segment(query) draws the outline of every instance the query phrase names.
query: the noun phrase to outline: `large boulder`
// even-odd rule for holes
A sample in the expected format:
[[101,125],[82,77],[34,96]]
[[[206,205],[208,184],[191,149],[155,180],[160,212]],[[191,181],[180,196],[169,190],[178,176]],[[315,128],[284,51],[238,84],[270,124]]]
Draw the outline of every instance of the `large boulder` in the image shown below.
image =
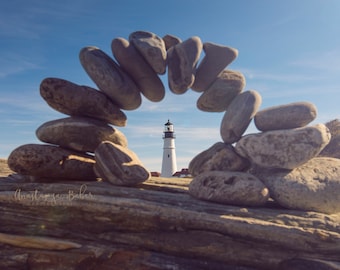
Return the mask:
[[301,165],[319,154],[322,149],[330,142],[331,135],[327,127],[323,124],[319,124],[317,125],[294,129],[284,130],[269,131],[261,133],[245,135],[236,144],[235,149],[238,154],[248,159],[253,163],[259,166],[267,168],[274,168],[293,169]]
[[331,139],[329,143],[320,153],[319,156],[332,157],[340,159],[340,121],[339,119],[335,119],[325,124],[326,126],[330,131],[331,135]]
[[317,157],[310,160],[306,163],[290,171],[284,170],[277,170],[273,169],[269,170],[259,170],[256,174],[265,184],[268,188],[273,199],[282,206],[287,208],[308,211],[316,211],[331,214],[340,212],[340,159],[321,157]]

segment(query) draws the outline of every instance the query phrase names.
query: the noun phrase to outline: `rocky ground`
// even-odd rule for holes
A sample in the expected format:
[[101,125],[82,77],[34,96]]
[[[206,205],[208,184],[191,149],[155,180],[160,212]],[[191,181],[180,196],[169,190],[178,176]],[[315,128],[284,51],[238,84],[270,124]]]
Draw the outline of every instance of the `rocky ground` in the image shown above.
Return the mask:
[[13,173],[13,171],[9,169],[8,165],[7,164],[7,159],[0,158],[0,177],[4,177],[8,176],[8,175]]

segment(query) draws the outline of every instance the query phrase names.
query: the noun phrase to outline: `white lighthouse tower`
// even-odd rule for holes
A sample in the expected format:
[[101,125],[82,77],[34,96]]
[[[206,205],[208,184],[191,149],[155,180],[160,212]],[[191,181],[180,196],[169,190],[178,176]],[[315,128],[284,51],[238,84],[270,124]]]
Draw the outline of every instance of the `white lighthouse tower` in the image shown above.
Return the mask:
[[164,130],[163,141],[164,139],[163,154],[162,166],[161,175],[163,177],[172,177],[175,172],[176,174],[177,170],[176,154],[175,149],[175,137],[173,124],[168,120],[168,121],[164,126]]

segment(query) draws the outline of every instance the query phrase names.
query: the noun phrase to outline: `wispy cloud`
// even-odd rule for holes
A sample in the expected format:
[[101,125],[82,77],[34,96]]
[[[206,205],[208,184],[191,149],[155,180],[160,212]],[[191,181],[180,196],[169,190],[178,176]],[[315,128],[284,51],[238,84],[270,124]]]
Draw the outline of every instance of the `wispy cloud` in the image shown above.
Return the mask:
[[15,53],[7,51],[5,52],[7,53],[0,53],[0,79],[25,71],[30,70],[41,69],[41,66],[38,64],[37,59],[32,59],[28,56],[24,54]]

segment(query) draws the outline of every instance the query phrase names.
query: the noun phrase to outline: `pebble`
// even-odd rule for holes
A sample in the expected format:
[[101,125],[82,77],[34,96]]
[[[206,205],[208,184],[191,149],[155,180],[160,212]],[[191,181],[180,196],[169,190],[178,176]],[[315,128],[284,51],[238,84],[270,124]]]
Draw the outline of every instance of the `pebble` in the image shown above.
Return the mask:
[[168,50],[167,62],[168,66],[168,83],[171,91],[176,94],[182,94],[186,92],[193,84],[195,79],[196,66],[200,56],[202,49],[202,43],[199,37],[194,36],[181,43],[178,44],[172,47]]
[[103,93],[97,90],[87,86],[81,86],[66,80],[57,78],[45,78],[40,85],[40,94],[50,107],[64,114],[75,116],[85,116],[105,121],[116,126],[125,126],[127,121],[126,115]]
[[78,152],[64,149],[60,147],[51,145],[35,144],[25,144],[13,150],[10,154],[7,161],[10,169],[20,174],[32,176],[40,178],[45,178],[57,180],[65,179],[70,180],[79,180],[83,181],[96,180],[96,176],[94,173],[93,167],[95,162],[93,156],[85,154],[82,154]]
[[317,109],[315,105],[311,103],[307,102],[297,102],[288,104],[270,107],[260,111],[258,111],[254,118],[254,123],[258,130],[263,131],[298,128],[306,126],[316,118],[317,114]]
[[222,112],[227,110],[230,104],[236,96],[242,92],[244,88],[246,83],[245,78],[242,73],[235,71],[227,70],[223,70],[209,88],[204,91],[197,101],[197,108],[203,111],[210,112]]
[[340,213],[340,159],[323,157],[315,157],[304,164],[290,171],[282,170],[261,170],[258,176],[265,184],[270,191],[271,197],[279,204],[284,207],[291,209],[307,211],[315,211],[329,214]]
[[162,38],[165,44],[166,50],[167,50],[172,47],[182,42],[183,41],[179,38],[173,35],[168,34],[166,35]]
[[253,163],[261,167],[268,168],[274,168],[293,169],[305,163],[309,160],[318,155],[323,148],[329,143],[331,136],[327,127],[323,124],[318,124],[314,126],[310,126],[294,129],[270,131],[254,134],[250,134],[243,137],[236,143],[235,149],[238,154],[248,159]]
[[261,104],[262,100],[261,96],[258,92],[253,90],[249,90],[241,93],[233,99],[223,117],[220,128],[220,132],[223,142],[231,144],[237,142],[241,138],[243,134],[246,130]]
[[135,47],[143,57],[156,73],[160,74],[164,74],[166,71],[166,62],[167,54],[165,44],[162,38],[153,33],[144,31],[137,31],[130,34],[129,40]]
[[86,47],[81,50],[79,54],[80,61],[83,67],[89,76],[103,93],[104,92],[119,108],[126,110],[133,110],[138,108],[141,104],[141,96],[140,91],[132,80],[119,66],[111,57],[97,47],[91,46],[93,47]]
[[242,206],[261,206],[265,204],[269,197],[269,191],[261,181],[256,177],[250,174],[242,172],[211,171],[210,171],[200,174],[192,179],[189,185],[189,194],[199,199],[225,204],[228,204]]
[[103,141],[97,148],[95,151],[95,157],[96,163],[94,167],[95,172],[97,176],[115,185],[122,186],[132,186],[145,181],[151,177],[150,172],[146,170],[139,159],[135,153],[127,148],[121,146],[107,141]]
[[129,75],[134,81],[139,89],[145,97],[151,101],[155,102],[159,102],[164,98],[165,94],[165,89],[163,83],[149,64],[145,60],[131,43],[125,39],[121,38],[116,38],[112,40],[111,46],[112,52],[115,58],[119,64]]
[[232,145],[221,142],[217,142],[206,150],[200,153],[193,158],[189,164],[189,171],[192,176],[196,176],[204,172],[209,171],[243,171],[247,170],[250,166],[250,162],[236,153]]
[[36,137],[43,142],[58,145],[64,148],[70,149],[82,152],[94,152],[95,150],[102,141],[110,141],[125,147],[127,147],[128,142],[124,134],[118,130],[109,125],[104,122],[94,119],[82,117],[69,117],[50,121],[43,124],[36,130]]
[[224,69],[227,66],[233,61],[235,60],[238,54],[238,50],[230,47],[213,43],[207,42],[203,44],[203,49],[205,53],[204,57],[197,68],[195,76],[195,81],[191,88],[193,90],[200,92],[204,91],[209,88],[216,78]]

